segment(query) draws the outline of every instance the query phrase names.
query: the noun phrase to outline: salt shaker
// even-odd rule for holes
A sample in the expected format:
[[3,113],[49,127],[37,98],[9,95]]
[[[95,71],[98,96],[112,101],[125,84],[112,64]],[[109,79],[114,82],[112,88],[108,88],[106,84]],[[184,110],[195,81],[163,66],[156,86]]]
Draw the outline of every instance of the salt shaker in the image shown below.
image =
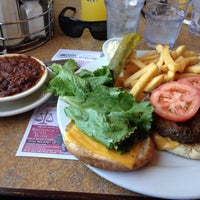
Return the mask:
[[33,39],[37,36],[46,36],[46,34],[44,28],[45,27],[44,22],[44,18],[42,14],[43,12],[42,6],[40,5],[39,0],[24,0],[20,10],[21,10],[21,15],[24,20],[27,20],[27,22],[23,24],[24,28],[23,27],[24,33],[24,34],[29,35],[30,40],[31,39]]
[[[1,27],[0,38],[1,36],[4,40],[5,38],[5,45],[8,46],[13,46],[17,45],[23,40],[21,27],[19,23],[16,22],[19,22],[19,16],[17,2],[16,0],[0,0],[0,19]],[[4,45],[3,44],[3,40],[0,40],[0,46]],[[11,39],[8,39],[9,38]]]

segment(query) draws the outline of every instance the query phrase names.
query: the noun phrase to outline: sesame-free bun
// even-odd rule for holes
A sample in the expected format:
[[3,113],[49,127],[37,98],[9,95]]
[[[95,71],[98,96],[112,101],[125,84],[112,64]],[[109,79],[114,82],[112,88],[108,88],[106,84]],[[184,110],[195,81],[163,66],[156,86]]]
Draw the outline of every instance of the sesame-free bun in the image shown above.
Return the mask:
[[[67,136],[68,132],[72,129],[73,131],[72,127],[77,125],[75,125],[72,121],[67,125],[66,129],[66,133],[64,136],[64,142],[66,146],[68,151],[71,153],[81,161],[91,166],[102,169],[116,171],[129,171],[137,169],[145,165],[151,161],[154,151],[154,145],[153,141],[151,137],[149,137],[140,143],[138,148],[139,148],[138,152],[136,156],[135,160],[132,165],[128,167],[122,163],[118,162],[115,160],[113,160],[108,157],[95,153],[91,150],[96,147],[91,147],[91,145],[92,141],[89,145],[90,145],[90,149],[88,149],[74,142],[71,142]],[[123,156],[119,153],[118,152],[119,156]],[[114,150],[107,150],[108,152]],[[88,138],[92,140],[92,139],[87,136]],[[76,131],[74,131],[75,135]],[[83,133],[79,131],[79,132],[83,134]]]
[[185,144],[181,144],[177,147],[172,149],[166,150],[169,152],[177,155],[180,156],[191,159],[200,159],[200,144],[198,143],[196,144],[191,144],[193,145]]

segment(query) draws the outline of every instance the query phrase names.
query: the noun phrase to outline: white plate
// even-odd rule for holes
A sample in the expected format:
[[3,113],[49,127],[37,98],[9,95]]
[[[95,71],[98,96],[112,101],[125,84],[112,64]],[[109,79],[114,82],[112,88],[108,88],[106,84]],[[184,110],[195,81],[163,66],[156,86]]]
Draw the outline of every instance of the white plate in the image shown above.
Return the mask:
[[14,101],[6,102],[1,102],[0,105],[0,117],[4,117],[11,116],[23,113],[33,109],[39,106],[46,101],[51,97],[52,93],[47,93],[44,91],[44,87],[42,87],[32,94],[23,98]]
[[[88,166],[91,170],[105,179],[111,182],[128,190],[155,197],[173,199],[195,199],[200,198],[200,161],[195,160],[191,160],[179,157],[169,153],[165,152],[156,151],[152,162],[143,168],[132,172],[116,172],[98,169],[93,167]],[[68,105],[59,98],[57,105],[57,113],[59,126],[62,134],[65,134],[64,130],[69,121],[64,112],[64,108]],[[107,64],[106,58],[101,58],[93,63],[86,66],[87,69],[92,70],[103,65]],[[138,54],[143,54],[143,51],[139,51]]]

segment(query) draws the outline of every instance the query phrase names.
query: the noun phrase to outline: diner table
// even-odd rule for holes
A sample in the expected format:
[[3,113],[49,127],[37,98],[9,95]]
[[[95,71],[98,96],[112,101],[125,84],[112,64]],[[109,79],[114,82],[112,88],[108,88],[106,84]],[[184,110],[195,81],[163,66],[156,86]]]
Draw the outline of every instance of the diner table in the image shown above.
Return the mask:
[[[16,156],[16,153],[31,117],[33,110],[20,114],[12,116],[0,118],[0,198],[9,199],[93,199],[111,199],[155,199],[155,198],[124,189],[100,177],[93,172],[81,162],[77,160],[70,160],[49,158],[23,157]],[[58,21],[58,15],[62,9],[67,6],[73,6],[77,8],[77,17],[80,13],[80,0],[54,0],[54,10],[55,22],[54,33],[50,40],[41,46],[25,53],[45,61],[51,60],[54,54],[60,49],[86,50],[95,51],[102,51],[102,45],[104,41],[94,39],[88,29],[84,30],[83,35],[78,38],[73,38],[65,35],[60,29]],[[188,50],[192,50],[200,52],[200,38],[189,32],[189,28],[187,24],[183,24],[178,38],[175,45],[175,48],[180,45],[185,44]],[[138,29],[138,33],[142,36],[144,35],[145,23],[145,18],[141,15]],[[142,39],[136,49],[143,50],[152,50]]]

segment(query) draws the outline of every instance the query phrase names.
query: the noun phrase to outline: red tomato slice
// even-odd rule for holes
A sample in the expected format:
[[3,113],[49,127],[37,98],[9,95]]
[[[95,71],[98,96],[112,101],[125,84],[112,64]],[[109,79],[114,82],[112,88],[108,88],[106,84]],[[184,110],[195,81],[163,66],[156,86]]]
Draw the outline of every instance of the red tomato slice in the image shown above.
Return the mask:
[[164,118],[175,122],[182,122],[188,120],[194,116],[197,112],[199,110],[200,100],[199,94],[197,90],[195,88],[183,83],[177,82],[179,81],[175,81],[173,82],[169,82],[162,85],[153,91],[150,97],[150,102],[151,104],[154,108],[155,113]]
[[191,86],[192,86],[198,90],[200,94],[200,76],[191,76],[183,78],[182,78],[177,81],[179,82],[190,85]]

